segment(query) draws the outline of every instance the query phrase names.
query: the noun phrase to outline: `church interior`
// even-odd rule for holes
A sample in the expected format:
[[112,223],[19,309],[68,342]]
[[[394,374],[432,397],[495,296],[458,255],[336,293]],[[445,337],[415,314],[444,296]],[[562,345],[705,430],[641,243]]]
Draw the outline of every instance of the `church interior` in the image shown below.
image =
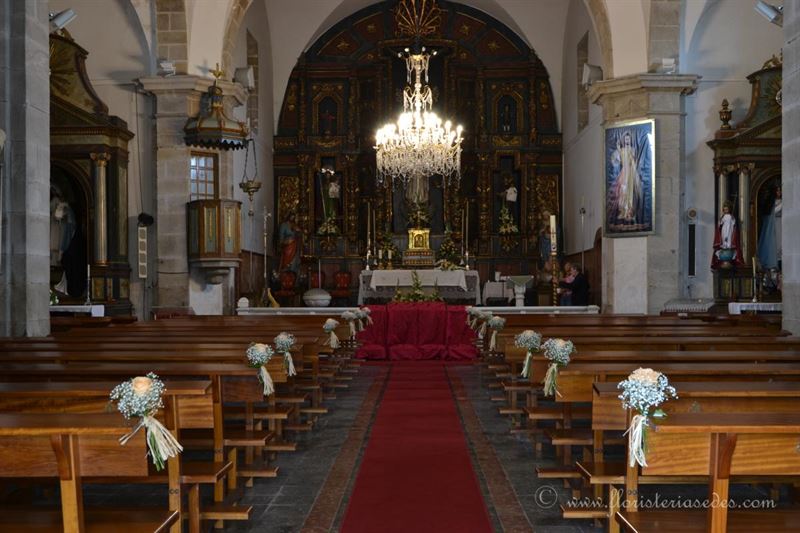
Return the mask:
[[5,0],[0,9],[0,531],[95,532],[489,532],[800,531],[800,232],[800,136],[800,0]]

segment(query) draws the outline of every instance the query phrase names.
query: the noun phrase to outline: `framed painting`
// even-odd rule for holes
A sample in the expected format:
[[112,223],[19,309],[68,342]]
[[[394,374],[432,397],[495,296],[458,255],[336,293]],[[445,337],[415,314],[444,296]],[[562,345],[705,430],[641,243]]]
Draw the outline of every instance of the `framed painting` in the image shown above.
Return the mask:
[[642,119],[608,124],[604,130],[604,164],[605,198],[604,228],[605,236],[614,237],[639,236],[653,234],[655,229],[655,121],[651,119]]

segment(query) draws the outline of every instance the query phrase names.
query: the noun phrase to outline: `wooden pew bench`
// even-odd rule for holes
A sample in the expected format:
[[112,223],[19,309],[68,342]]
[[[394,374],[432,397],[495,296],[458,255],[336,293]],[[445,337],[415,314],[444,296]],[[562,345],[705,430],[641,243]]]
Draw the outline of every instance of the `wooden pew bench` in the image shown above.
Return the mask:
[[83,533],[104,533],[116,530],[121,524],[125,524],[125,531],[139,533],[163,533],[179,522],[179,510],[114,509],[92,510],[83,507],[82,483],[85,476],[145,476],[149,470],[144,433],[140,432],[123,447],[117,441],[131,429],[120,414],[58,414],[2,413],[0,419],[0,478],[58,478],[60,483],[61,513],[38,509],[0,511],[0,529],[7,531]]

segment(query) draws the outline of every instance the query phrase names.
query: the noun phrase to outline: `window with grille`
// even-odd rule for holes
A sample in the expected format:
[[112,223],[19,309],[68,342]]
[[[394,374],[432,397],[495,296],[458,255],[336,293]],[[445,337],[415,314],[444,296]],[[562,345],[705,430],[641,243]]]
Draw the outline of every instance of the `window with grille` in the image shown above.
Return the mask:
[[190,160],[190,200],[209,199],[217,198],[217,158],[216,154],[204,153],[198,153],[192,152]]

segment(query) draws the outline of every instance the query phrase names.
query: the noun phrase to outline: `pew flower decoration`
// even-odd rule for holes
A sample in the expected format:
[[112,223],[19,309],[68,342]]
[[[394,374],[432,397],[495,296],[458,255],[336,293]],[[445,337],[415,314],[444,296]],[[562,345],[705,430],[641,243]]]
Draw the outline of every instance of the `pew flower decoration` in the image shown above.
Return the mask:
[[356,324],[356,331],[359,332],[363,331],[365,328],[365,324],[367,315],[360,308],[356,308],[353,312],[356,317],[355,326]]
[[295,339],[294,335],[285,332],[281,332],[274,338],[275,350],[284,354],[284,360],[288,376],[295,376],[296,372],[290,350],[295,343]]
[[496,348],[497,333],[505,327],[506,319],[499,316],[494,316],[487,321],[488,326],[492,331],[490,339],[489,351],[494,352]]
[[341,319],[346,322],[347,322],[350,328],[351,339],[355,338],[356,332],[356,327],[355,322],[357,318],[356,314],[352,311],[348,310],[349,311],[344,311],[341,315]]
[[[632,468],[637,463],[643,467],[647,467],[645,453],[646,428],[649,424],[648,420],[651,410],[671,398],[678,398],[675,388],[669,385],[668,379],[665,375],[650,368],[639,368],[631,373],[627,379],[618,384],[618,388],[623,391],[619,396],[624,408],[636,411],[626,432],[628,436],[629,458],[629,464]],[[667,416],[660,408],[651,412],[654,417],[662,417]]]
[[560,395],[557,389],[557,385],[558,369],[565,366],[569,363],[571,355],[576,351],[572,342],[561,339],[548,339],[542,346],[542,350],[545,356],[550,362],[543,382],[544,386],[544,396],[551,396]]
[[254,368],[258,369],[258,373],[259,380],[263,385],[263,396],[270,396],[274,391],[274,385],[266,367],[267,364],[274,354],[273,350],[269,345],[260,343],[251,343],[246,352],[249,365]]
[[373,325],[373,320],[371,317],[371,310],[370,308],[365,306],[361,308],[361,310],[364,315],[365,316],[367,325]]
[[528,379],[530,375],[530,369],[532,354],[535,351],[539,351],[541,346],[541,334],[532,330],[525,330],[515,336],[515,347],[524,348],[527,352],[523,368],[520,376]]
[[116,386],[110,393],[110,399],[116,402],[118,409],[127,420],[133,417],[140,417],[137,425],[127,434],[118,440],[124,446],[141,428],[145,428],[147,445],[150,455],[157,470],[162,470],[167,460],[181,453],[183,448],[172,434],[155,416],[158,409],[163,408],[162,396],[165,389],[164,383],[159,379],[157,375],[151,372],[144,376],[135,377]]
[[466,325],[474,329],[473,325],[475,308],[471,306],[467,306],[465,309],[466,313]]
[[478,319],[481,323],[478,334],[481,338],[485,337],[488,323],[493,317],[493,314],[489,311],[482,311]]
[[338,326],[339,326],[339,322],[332,318],[328,318],[324,324],[323,327],[324,332],[330,336],[325,342],[326,345],[330,345],[334,350],[339,348],[340,344],[339,339],[335,331]]

